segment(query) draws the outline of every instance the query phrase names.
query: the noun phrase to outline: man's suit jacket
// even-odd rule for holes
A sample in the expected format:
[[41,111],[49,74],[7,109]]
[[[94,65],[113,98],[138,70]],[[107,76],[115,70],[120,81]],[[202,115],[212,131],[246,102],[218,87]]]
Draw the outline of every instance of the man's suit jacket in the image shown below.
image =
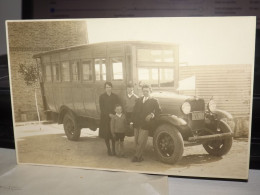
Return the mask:
[[[134,127],[137,128],[141,128],[146,130],[150,130],[152,126],[154,121],[158,118],[161,112],[161,108],[157,99],[150,97],[143,104],[143,98],[145,97],[141,97],[136,100],[136,101],[133,112],[133,119]],[[144,119],[151,113],[155,114],[154,115],[154,118],[153,118],[148,122]]]

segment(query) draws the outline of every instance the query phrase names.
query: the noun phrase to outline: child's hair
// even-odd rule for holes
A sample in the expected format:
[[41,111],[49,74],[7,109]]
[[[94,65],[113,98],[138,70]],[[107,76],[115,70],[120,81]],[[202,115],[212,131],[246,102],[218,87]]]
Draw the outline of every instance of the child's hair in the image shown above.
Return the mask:
[[121,107],[121,108],[123,107],[119,104],[116,104],[115,106],[115,110],[117,107]]

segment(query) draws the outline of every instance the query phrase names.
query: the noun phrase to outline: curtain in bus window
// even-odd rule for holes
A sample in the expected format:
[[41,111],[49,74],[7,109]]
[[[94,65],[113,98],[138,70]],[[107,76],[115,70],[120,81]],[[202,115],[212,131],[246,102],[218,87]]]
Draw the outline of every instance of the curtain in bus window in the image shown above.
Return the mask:
[[113,80],[123,80],[123,63],[121,58],[112,58],[111,60],[113,71]]
[[51,64],[46,64],[45,67],[45,80],[48,82],[52,81],[51,70]]
[[82,77],[83,81],[88,81],[92,80],[92,76],[91,65],[91,61],[83,61],[82,64],[82,68],[83,76],[82,74],[83,78]]
[[62,62],[61,70],[62,76],[62,81],[70,81],[70,70],[69,61],[64,61],[66,62]]
[[79,79],[78,63],[78,62],[79,61],[72,61],[71,67],[72,69],[72,80],[74,81],[78,81]]
[[57,61],[56,63],[52,63],[52,69],[53,77],[53,81],[56,82],[60,81],[60,77],[59,64]]
[[163,87],[173,87],[174,85],[174,70],[171,68],[161,68],[160,71],[160,86]]

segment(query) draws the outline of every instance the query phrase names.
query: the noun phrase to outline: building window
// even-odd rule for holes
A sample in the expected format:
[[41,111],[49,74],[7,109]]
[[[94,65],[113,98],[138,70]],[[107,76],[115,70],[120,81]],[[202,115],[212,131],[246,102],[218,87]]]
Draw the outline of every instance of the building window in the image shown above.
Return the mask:
[[70,68],[69,61],[65,61],[61,63],[61,67],[62,81],[70,81]]
[[111,60],[113,75],[113,80],[123,80],[123,63],[121,58],[112,58]]
[[106,79],[106,60],[104,59],[95,59],[95,73],[96,81],[100,81],[101,80],[105,81]]
[[60,80],[60,70],[59,63],[57,62],[53,63],[52,62],[52,66],[53,80],[55,82],[59,82]]
[[72,75],[72,81],[79,81],[79,62],[77,61],[72,61],[71,65]]
[[52,81],[51,68],[51,64],[46,64],[45,67],[45,79],[47,82],[51,82]]
[[87,61],[83,61],[82,64],[82,72],[83,72],[82,76],[82,80],[85,81],[91,81],[92,79],[92,72],[91,61],[89,60]]

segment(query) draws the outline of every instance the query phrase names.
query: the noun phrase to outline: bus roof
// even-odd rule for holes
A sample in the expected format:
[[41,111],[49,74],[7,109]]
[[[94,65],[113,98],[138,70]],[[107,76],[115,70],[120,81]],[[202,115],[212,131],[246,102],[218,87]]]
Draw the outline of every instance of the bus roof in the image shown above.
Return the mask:
[[149,45],[166,46],[179,46],[176,44],[163,42],[159,42],[141,41],[112,41],[110,42],[105,42],[95,43],[79,45],[68,47],[57,49],[52,50],[35,54],[34,53],[33,58],[36,58],[46,54],[56,53],[57,52],[64,51],[68,51],[76,49],[86,48],[91,46],[108,45],[125,44],[142,45]]

